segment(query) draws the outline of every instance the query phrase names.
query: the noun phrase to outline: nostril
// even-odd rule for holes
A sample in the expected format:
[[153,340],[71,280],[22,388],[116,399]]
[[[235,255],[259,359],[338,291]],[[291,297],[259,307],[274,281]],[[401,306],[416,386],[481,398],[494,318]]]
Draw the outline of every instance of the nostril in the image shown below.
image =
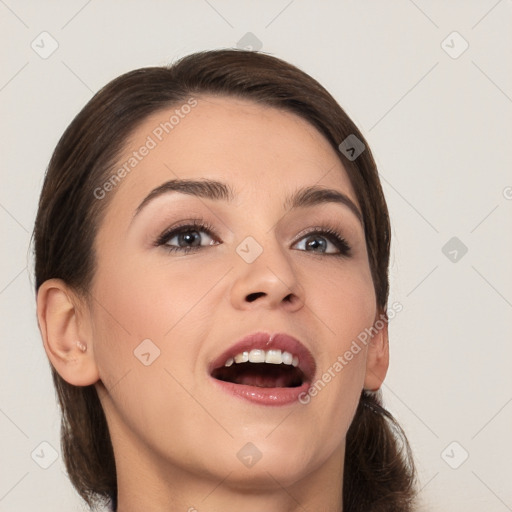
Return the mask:
[[263,296],[266,294],[263,292],[255,292],[255,293],[248,294],[246,298],[248,302],[252,302],[261,296]]

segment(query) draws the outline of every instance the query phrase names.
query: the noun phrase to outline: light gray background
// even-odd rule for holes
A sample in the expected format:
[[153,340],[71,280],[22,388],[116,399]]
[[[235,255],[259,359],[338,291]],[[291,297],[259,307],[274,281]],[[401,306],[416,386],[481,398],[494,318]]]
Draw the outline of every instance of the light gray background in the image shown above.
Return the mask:
[[[390,209],[393,227],[390,302],[400,301],[405,309],[390,323],[392,361],[383,393],[387,404],[406,430],[417,458],[424,509],[431,511],[512,511],[511,468],[512,449],[511,292],[512,128],[512,4],[511,0],[453,1],[324,1],[288,0],[255,2],[215,0],[173,1],[28,1],[0,0],[1,68],[0,72],[1,158],[0,218],[2,234],[2,256],[0,274],[1,336],[1,368],[0,423],[1,431],[0,508],[1,512],[81,510],[80,503],[64,472],[59,445],[59,416],[47,361],[37,329],[28,247],[45,167],[61,133],[96,90],[119,74],[138,67],[164,64],[197,50],[236,46],[243,39],[261,42],[263,50],[296,64],[325,85],[361,128],[376,157]],[[56,52],[44,59],[31,48],[32,42],[41,54],[50,50],[52,42],[42,31],[47,31],[58,44]],[[58,452],[56,461],[45,470],[39,465],[52,462],[52,448],[41,443],[46,441]],[[456,245],[442,248],[454,236]],[[460,242],[469,249],[463,256]]]

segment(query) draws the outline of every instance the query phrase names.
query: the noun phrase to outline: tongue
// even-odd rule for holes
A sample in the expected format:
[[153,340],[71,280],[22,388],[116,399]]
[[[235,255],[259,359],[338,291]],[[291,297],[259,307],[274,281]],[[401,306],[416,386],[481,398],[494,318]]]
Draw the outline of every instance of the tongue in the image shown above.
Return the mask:
[[213,371],[212,376],[217,379],[237,384],[267,388],[297,387],[301,385],[303,381],[302,372],[297,368],[291,366],[267,364],[265,363],[256,364],[250,363],[241,363],[239,364],[234,364],[229,367],[222,367]]
[[244,385],[254,386],[268,388],[275,388],[290,387],[292,383],[291,382],[290,376],[283,375],[276,377],[271,377],[266,375],[245,373],[234,379],[234,383]]

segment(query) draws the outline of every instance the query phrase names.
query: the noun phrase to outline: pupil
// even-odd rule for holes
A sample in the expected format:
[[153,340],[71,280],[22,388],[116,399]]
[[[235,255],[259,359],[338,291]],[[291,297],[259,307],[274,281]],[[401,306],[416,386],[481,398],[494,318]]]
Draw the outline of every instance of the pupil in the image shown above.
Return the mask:
[[191,231],[181,235],[181,241],[182,241],[186,244],[190,244],[194,246],[198,246],[198,243],[193,243],[200,241],[200,237],[197,235],[199,235],[197,231]]
[[312,237],[314,238],[309,239],[307,246],[313,248],[313,249],[322,248],[325,250],[325,240]]

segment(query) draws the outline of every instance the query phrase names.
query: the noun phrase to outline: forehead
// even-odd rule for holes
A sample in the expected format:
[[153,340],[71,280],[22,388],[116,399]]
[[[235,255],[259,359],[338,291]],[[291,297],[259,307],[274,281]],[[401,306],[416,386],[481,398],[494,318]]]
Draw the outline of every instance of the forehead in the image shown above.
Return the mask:
[[117,210],[133,210],[150,190],[171,179],[182,178],[198,179],[205,178],[223,181],[229,184],[236,195],[242,195],[248,200],[267,201],[273,197],[287,195],[295,189],[312,184],[340,189],[357,204],[355,195],[345,170],[335,150],[318,130],[298,115],[243,99],[213,96],[199,96],[153,114],[136,128],[127,142],[114,170],[125,169],[111,200]]

